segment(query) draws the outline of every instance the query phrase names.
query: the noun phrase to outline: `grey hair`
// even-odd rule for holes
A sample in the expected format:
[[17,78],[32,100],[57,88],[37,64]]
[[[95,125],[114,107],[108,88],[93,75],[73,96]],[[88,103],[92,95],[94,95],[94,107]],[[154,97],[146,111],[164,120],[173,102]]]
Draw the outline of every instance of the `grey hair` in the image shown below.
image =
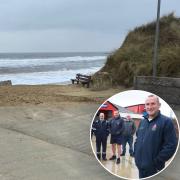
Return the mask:
[[148,95],[148,97],[155,97],[156,98],[158,103],[160,104],[160,101],[158,96],[153,94],[149,94],[151,95]]

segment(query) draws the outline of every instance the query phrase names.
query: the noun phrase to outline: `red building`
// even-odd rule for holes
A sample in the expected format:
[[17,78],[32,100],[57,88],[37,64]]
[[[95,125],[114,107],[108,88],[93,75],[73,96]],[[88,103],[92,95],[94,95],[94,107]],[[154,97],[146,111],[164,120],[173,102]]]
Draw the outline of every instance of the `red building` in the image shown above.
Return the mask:
[[131,111],[138,114],[142,114],[144,112],[145,108],[145,104],[136,104],[138,105],[134,105],[126,107],[124,107]]
[[127,117],[125,116],[130,115],[133,120],[135,121],[136,127],[138,127],[141,119],[142,117],[142,113],[144,112],[145,106],[144,104],[131,105],[126,107],[122,107],[118,105],[112,103],[108,101],[107,101],[103,104],[102,104],[99,110],[96,115],[95,119],[100,117],[99,116],[99,115],[101,112],[105,114],[105,119],[107,119],[107,120],[112,118],[113,116],[114,118],[114,111],[118,110],[120,113],[122,117]]
[[[135,113],[136,114],[138,114],[142,116],[142,115],[145,110],[145,104],[136,104],[138,105],[133,105],[125,107],[127,109]],[[141,118],[138,118],[134,119],[134,121],[136,125],[137,129],[138,128],[141,120]]]
[[99,115],[101,112],[105,114],[105,119],[109,119],[113,117],[114,115],[114,111],[117,111],[118,109],[116,106],[108,101],[107,101],[103,104],[102,104],[98,112],[97,113],[96,117],[99,116]]

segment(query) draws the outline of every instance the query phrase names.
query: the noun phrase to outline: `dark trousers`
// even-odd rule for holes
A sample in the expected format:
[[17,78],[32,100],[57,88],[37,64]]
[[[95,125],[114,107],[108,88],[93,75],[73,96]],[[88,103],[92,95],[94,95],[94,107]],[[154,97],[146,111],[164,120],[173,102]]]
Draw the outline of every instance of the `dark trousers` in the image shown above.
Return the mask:
[[96,139],[96,148],[97,158],[100,159],[101,157],[101,145],[102,147],[102,157],[103,159],[106,158],[106,154],[107,142],[107,135],[106,137],[100,136],[101,137],[97,136]]
[[152,168],[148,168],[147,170],[142,169],[138,169],[139,171],[139,178],[143,178],[151,176],[157,173],[157,169],[153,167]]
[[91,130],[91,140],[92,138],[94,133],[92,129]]
[[123,151],[122,154],[125,154],[126,152],[126,145],[128,142],[129,146],[129,151],[130,155],[133,155],[133,136],[131,135],[127,135],[129,136],[123,136],[123,142],[122,147]]

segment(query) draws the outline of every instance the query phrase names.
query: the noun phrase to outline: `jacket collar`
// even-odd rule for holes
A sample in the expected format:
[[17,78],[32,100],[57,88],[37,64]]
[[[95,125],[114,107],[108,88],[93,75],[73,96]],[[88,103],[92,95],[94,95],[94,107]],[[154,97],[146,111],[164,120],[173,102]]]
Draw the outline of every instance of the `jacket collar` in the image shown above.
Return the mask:
[[115,118],[114,116],[115,121],[116,120],[120,119],[122,117],[119,116]]
[[149,115],[146,113],[147,114],[143,115],[144,119],[148,120],[148,122],[152,122],[153,121],[159,117],[161,113],[160,114],[160,110],[159,110],[156,116],[150,121],[149,120]]

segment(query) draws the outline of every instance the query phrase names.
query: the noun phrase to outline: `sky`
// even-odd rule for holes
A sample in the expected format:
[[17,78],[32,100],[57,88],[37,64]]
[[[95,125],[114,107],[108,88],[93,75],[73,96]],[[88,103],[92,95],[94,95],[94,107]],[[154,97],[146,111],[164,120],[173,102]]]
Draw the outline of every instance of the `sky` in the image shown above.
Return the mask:
[[[146,91],[138,90],[130,90],[122,92],[114,95],[108,99],[111,102],[117,105],[124,107],[135,105],[142,104],[144,104],[146,99],[148,96],[149,95],[153,93],[151,93]],[[168,117],[172,117],[177,119],[177,118],[174,112],[170,106],[161,98],[159,96],[159,98],[161,105],[160,110],[162,114],[168,116]]]
[[[1,0],[0,5],[0,52],[73,52],[92,51],[108,51],[112,52],[120,47],[128,32],[141,25],[152,21],[156,19],[157,11],[157,0]],[[180,0],[161,0],[161,16],[174,12],[177,17],[180,17]]]

